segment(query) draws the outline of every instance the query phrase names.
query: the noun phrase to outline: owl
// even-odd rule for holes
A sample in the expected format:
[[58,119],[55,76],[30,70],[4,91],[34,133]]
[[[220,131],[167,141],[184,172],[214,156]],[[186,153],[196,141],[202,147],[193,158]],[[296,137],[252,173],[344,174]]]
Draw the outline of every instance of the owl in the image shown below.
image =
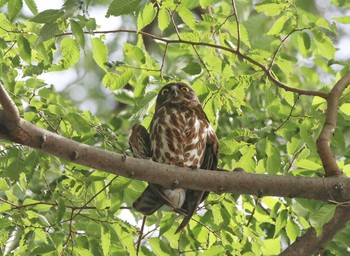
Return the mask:
[[[218,159],[218,150],[219,146],[218,139],[194,91],[187,84],[180,82],[168,84],[161,89],[157,97],[156,102],[155,113],[151,122],[149,133],[144,126],[138,124],[134,125],[129,137],[129,144],[134,157],[148,159],[148,158],[160,163],[195,169],[199,168],[201,169],[216,170]],[[133,204],[133,208],[145,215],[151,215],[161,207],[167,205],[173,208],[175,212],[182,213],[185,217],[175,233],[180,231],[187,225],[198,206],[207,196],[209,192],[178,188],[172,189],[163,187],[159,185],[150,183],[143,193]]]

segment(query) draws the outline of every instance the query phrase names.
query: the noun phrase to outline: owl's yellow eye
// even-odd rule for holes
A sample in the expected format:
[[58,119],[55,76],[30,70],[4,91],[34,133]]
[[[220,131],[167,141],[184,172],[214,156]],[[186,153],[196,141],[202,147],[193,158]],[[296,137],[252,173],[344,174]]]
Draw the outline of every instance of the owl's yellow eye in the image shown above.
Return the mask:
[[187,87],[181,87],[181,90],[184,92],[189,92],[189,88]]
[[168,93],[169,91],[170,90],[166,88],[161,91],[161,95],[164,95]]

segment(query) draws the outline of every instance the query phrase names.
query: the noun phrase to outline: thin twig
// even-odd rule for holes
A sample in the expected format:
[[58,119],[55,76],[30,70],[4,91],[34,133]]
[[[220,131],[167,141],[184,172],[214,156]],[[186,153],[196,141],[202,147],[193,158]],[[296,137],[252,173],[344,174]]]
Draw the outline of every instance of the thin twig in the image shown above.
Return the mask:
[[136,255],[139,255],[139,252],[142,239],[144,228],[147,217],[148,216],[144,215],[143,218],[141,227],[139,237],[137,243],[136,251]]
[[237,29],[237,44],[236,51],[238,52],[240,51],[241,37],[240,28],[240,24],[238,18],[237,10],[235,0],[231,0],[231,2],[233,9],[233,13],[235,17]]

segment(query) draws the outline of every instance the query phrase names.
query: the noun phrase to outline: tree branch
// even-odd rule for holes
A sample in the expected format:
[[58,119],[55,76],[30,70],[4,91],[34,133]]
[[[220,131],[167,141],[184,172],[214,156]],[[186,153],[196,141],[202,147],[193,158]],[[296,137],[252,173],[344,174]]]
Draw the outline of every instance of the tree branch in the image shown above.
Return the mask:
[[350,207],[345,207],[337,206],[334,216],[331,221],[324,225],[321,235],[317,236],[314,228],[310,228],[303,236],[298,239],[290,246],[279,255],[281,256],[307,255],[313,255],[313,253],[322,248],[325,243],[332,239],[337,232],[344,228],[347,222],[350,218]]
[[[8,103],[4,95],[0,95],[0,103],[3,104],[4,109],[0,111],[0,126],[7,128],[0,131],[0,135],[14,142],[34,148],[38,149],[66,160],[95,169],[127,177],[146,181],[162,185],[165,187],[180,187],[201,190],[212,191],[218,193],[231,192],[229,193],[248,194],[262,196],[296,197],[326,201],[332,200],[342,202],[350,200],[350,179],[343,177],[318,178],[286,176],[253,174],[241,171],[235,172],[219,171],[195,170],[157,163],[149,160],[138,159],[100,149],[92,146],[85,145],[38,127],[22,119],[19,120],[16,129],[8,129],[8,127],[12,127],[14,120],[8,117],[7,112],[11,113],[12,109],[4,108],[13,105]],[[0,93],[4,94],[3,88]]]
[[[330,147],[330,142],[336,127],[337,114],[339,102],[339,99],[345,89],[350,83],[350,73],[347,73],[337,82],[328,95],[327,100],[327,110],[326,117],[323,128],[317,140],[317,148],[325,170],[326,177],[337,177],[342,176],[342,172],[339,168],[334,157]],[[323,228],[321,236],[317,236],[314,228],[310,228],[307,232],[284,251],[281,255],[310,255],[321,248],[327,242],[332,239],[334,235],[344,227],[350,218],[350,208],[340,204],[336,209],[335,215],[333,217]]]
[[350,83],[350,73],[347,73],[337,82],[331,91],[328,95],[327,100],[327,109],[325,122],[322,130],[317,140],[317,146],[318,152],[322,161],[325,171],[327,177],[332,176],[337,176],[342,174],[342,172],[339,168],[334,157],[330,147],[330,141],[334,133],[336,126],[338,106],[339,104],[339,99],[343,92]]

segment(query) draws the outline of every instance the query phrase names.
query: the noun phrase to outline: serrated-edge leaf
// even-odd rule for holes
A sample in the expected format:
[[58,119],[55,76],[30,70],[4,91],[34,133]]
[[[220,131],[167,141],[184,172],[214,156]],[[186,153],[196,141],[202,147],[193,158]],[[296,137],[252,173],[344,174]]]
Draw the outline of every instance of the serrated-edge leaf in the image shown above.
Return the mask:
[[327,205],[323,205],[321,208],[316,211],[312,212],[310,216],[310,222],[311,226],[315,228],[317,235],[319,235],[322,229],[322,227],[332,219],[334,215],[336,207],[336,205],[328,204]]
[[21,0],[12,0],[8,1],[8,12],[10,20],[13,20],[18,14],[22,8],[23,6],[23,1]]
[[107,11],[106,17],[109,17],[110,15],[114,16],[118,16],[123,15],[130,14],[136,11],[137,11],[138,8],[141,1],[142,0],[113,0],[113,1],[110,5]]
[[322,32],[317,30],[313,30],[315,36],[316,50],[319,55],[323,56],[328,59],[330,59],[334,58],[335,50],[333,43],[329,37]]
[[31,48],[29,42],[24,36],[20,35],[17,36],[17,40],[18,46],[19,54],[23,59],[24,60],[28,63],[32,62],[31,61]]
[[311,40],[309,34],[305,32],[301,32],[297,37],[298,47],[301,54],[304,58],[307,57],[307,50],[309,50],[311,46]]
[[294,242],[296,239],[300,234],[300,229],[298,225],[293,222],[294,221],[289,220],[286,225],[286,233],[291,242]]
[[195,18],[192,12],[184,6],[182,5],[181,4],[177,10],[179,15],[183,21],[190,29],[195,30]]
[[44,25],[41,29],[39,33],[38,40],[37,39],[37,44],[41,43],[42,42],[46,41],[54,37],[59,31],[59,25],[56,23],[46,23],[48,24],[44,24]]
[[163,8],[162,7],[159,11],[158,16],[158,26],[159,28],[162,32],[169,26],[170,22],[170,16],[167,10]]
[[143,28],[148,25],[153,21],[156,16],[156,11],[152,3],[147,3],[138,15],[137,23],[137,27],[139,31]]
[[35,15],[39,14],[38,13],[37,5],[36,4],[34,0],[25,0],[25,2],[30,11]]
[[73,66],[78,62],[80,55],[79,47],[76,41],[77,40],[75,40],[71,38],[65,38],[61,41],[60,46],[61,50],[63,59],[61,61],[61,68],[66,69],[67,69]]
[[297,161],[296,160],[295,166],[309,170],[317,170],[322,168],[322,165],[319,164],[307,159],[301,159]]
[[93,58],[100,68],[107,72],[107,67],[106,69],[105,63],[107,62],[108,56],[108,50],[106,46],[100,38],[91,38],[91,39]]
[[279,35],[281,31],[282,31],[285,24],[289,19],[289,17],[285,16],[281,16],[275,21],[273,25],[267,33],[267,35]]
[[137,46],[127,43],[126,42],[123,46],[124,55],[127,57],[131,58],[132,60],[136,61],[141,64],[145,64],[146,59],[145,54],[143,50]]
[[32,22],[41,23],[51,23],[55,21],[64,15],[64,11],[59,9],[50,9],[46,10],[37,14],[36,16],[31,19]]
[[110,232],[108,228],[104,226],[101,226],[101,245],[103,253],[105,256],[109,255],[111,243],[111,236]]
[[195,62],[191,62],[182,69],[183,71],[190,75],[196,75],[200,74],[202,70],[200,64],[199,64]]
[[334,20],[340,23],[345,24],[350,24],[350,16],[342,16],[344,17],[339,17],[331,18]]
[[85,45],[85,38],[83,30],[80,24],[74,20],[71,19],[70,22],[72,31],[77,41],[82,49],[84,49]]

